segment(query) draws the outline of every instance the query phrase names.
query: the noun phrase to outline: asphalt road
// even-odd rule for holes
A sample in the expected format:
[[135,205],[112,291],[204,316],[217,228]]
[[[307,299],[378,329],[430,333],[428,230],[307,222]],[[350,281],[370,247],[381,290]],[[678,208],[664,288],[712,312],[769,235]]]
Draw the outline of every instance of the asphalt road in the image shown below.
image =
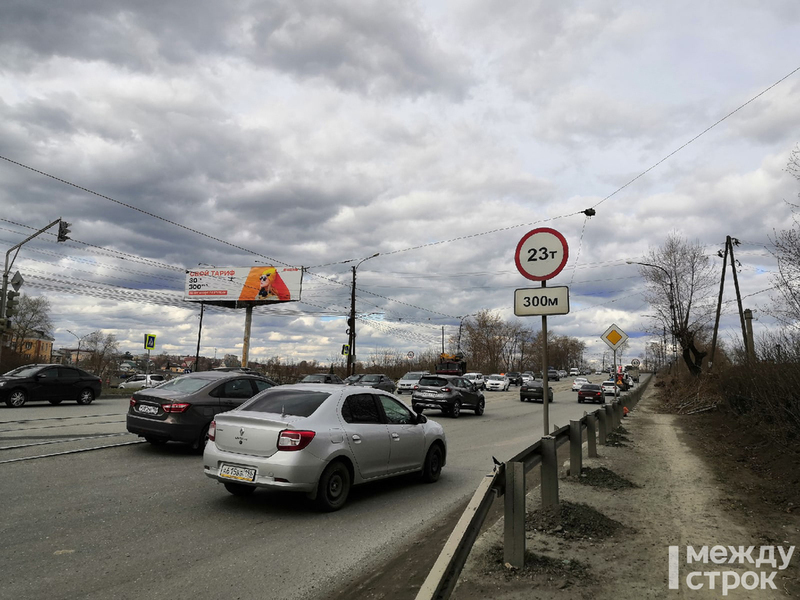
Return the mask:
[[[16,410],[0,406],[0,462],[4,582],[0,596],[22,600],[57,599],[224,598],[325,598],[344,583],[380,566],[425,532],[433,529],[474,493],[480,479],[492,469],[492,456],[505,461],[542,436],[542,404],[520,402],[517,387],[508,392],[488,392],[486,412],[481,418],[467,412],[454,420],[429,411],[425,414],[443,424],[448,438],[448,462],[438,483],[429,486],[410,476],[354,488],[347,506],[337,513],[320,514],[301,496],[260,491],[247,498],[236,498],[202,474],[201,458],[180,444],[154,447],[124,433],[128,398],[98,399],[91,406],[31,404]],[[593,407],[579,404],[567,381],[552,384],[557,393],[549,414],[551,427],[564,425]],[[68,454],[62,452],[103,445],[115,447]]]

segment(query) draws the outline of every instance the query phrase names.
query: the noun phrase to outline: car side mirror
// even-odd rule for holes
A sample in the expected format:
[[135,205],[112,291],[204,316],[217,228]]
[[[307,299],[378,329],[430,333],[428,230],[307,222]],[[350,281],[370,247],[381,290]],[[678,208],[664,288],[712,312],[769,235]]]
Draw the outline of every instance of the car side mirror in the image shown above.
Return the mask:
[[415,423],[418,424],[423,424],[427,422],[427,417],[419,412],[416,414],[416,418]]

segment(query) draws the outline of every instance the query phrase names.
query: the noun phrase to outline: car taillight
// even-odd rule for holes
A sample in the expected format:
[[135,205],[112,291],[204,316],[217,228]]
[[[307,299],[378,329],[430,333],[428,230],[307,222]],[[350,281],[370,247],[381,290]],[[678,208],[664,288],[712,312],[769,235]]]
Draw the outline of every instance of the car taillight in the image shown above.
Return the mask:
[[208,441],[214,441],[215,439],[216,427],[216,422],[212,421],[209,426],[208,432],[207,433],[207,437]]
[[191,405],[190,403],[173,403],[171,404],[165,404],[161,405],[162,410],[166,413],[181,413],[186,411]]
[[134,407],[136,403],[135,399],[132,397],[131,396],[130,403],[130,407]]
[[277,449],[285,451],[296,451],[304,448],[315,438],[315,431],[299,430],[284,430],[280,432],[277,443]]
[[414,390],[418,390],[419,389],[419,385],[414,385],[413,388]]
[[442,387],[440,391],[447,393],[451,392],[452,391],[451,388],[447,387]]

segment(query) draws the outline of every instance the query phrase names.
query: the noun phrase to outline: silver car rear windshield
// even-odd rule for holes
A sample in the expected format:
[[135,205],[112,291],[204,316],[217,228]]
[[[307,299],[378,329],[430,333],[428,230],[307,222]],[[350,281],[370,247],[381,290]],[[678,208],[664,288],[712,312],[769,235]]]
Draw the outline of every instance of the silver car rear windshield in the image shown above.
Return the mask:
[[284,390],[273,388],[255,397],[249,402],[241,406],[241,410],[248,411],[281,414],[294,416],[307,417],[314,413],[319,407],[331,394],[324,392],[297,390]]

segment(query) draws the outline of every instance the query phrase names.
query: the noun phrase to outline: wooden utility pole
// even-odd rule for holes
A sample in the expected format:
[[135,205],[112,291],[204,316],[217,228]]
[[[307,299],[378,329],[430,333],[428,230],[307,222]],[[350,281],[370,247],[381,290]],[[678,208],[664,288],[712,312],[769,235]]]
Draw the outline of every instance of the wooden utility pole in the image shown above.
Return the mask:
[[736,268],[736,261],[734,255],[732,238],[728,236],[726,237],[727,243],[731,258],[731,264],[739,313],[742,331],[745,357],[747,357],[749,352],[748,347],[748,340],[740,290],[738,282],[738,276]]
[[720,286],[718,298],[718,303],[716,311],[716,315],[714,329],[712,339],[712,345],[710,359],[708,367],[709,372],[711,372],[715,355],[721,308],[727,264],[729,237],[727,237],[723,258],[723,263]]

